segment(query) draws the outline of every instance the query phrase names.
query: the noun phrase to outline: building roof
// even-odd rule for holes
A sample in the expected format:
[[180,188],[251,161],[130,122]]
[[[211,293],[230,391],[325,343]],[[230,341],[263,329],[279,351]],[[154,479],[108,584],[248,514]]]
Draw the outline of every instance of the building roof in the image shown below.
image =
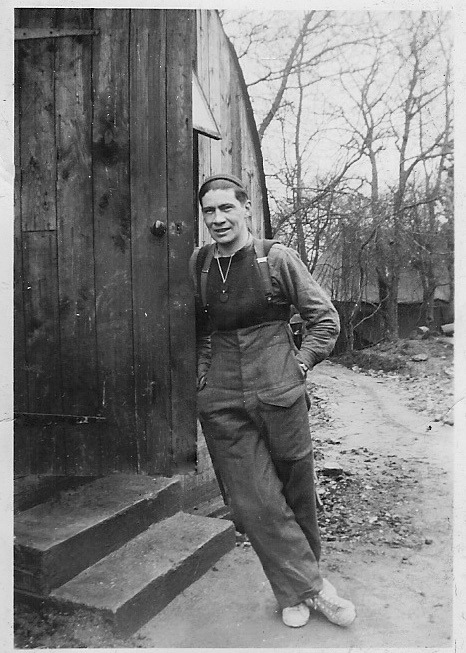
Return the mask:
[[[351,275],[343,275],[341,265],[334,255],[327,253],[320,257],[313,276],[328,293],[334,301],[356,301],[359,296],[357,272]],[[423,299],[423,290],[422,283],[419,273],[412,269],[404,268],[401,272],[398,293],[398,303],[421,303]],[[440,300],[448,302],[450,298],[450,286],[449,275],[447,265],[443,262],[437,266],[437,276],[439,283],[436,289],[434,298]],[[370,303],[379,303],[379,292],[375,268],[369,271],[368,277],[363,289],[363,301]]]

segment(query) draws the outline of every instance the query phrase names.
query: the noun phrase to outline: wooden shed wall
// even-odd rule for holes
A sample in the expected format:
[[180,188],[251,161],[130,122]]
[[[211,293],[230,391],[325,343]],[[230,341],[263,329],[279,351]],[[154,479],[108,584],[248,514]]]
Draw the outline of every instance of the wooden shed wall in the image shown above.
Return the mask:
[[[200,431],[196,425],[193,298],[188,276],[188,260],[195,243],[208,240],[194,202],[195,192],[203,178],[221,170],[239,175],[248,184],[253,205],[253,234],[262,235],[266,202],[260,148],[237,59],[227,39],[216,11],[100,9],[24,9],[16,11],[17,28],[89,31],[78,36],[21,40],[16,43],[15,123],[15,474],[94,475],[119,470],[158,473],[192,472],[185,480],[192,500],[215,491],[215,479]],[[216,141],[192,131],[191,71],[195,69],[222,136]],[[161,229],[155,237],[149,228],[155,224]]]
[[[239,176],[246,184],[251,198],[253,213],[251,228],[253,235],[264,237],[264,218],[268,217],[261,155],[258,138],[246,90],[237,58],[225,34],[217,11],[198,10],[196,14],[197,22],[197,51],[196,64],[198,77],[222,136],[221,140],[214,140],[201,134],[198,135],[199,160],[199,185],[207,176],[221,172],[228,172]],[[208,243],[210,239],[200,217],[199,222],[199,244]]]
[[[27,38],[16,42],[16,174],[15,413],[16,472],[89,475],[120,469],[166,473],[194,467],[196,442],[193,301],[188,275],[188,260],[194,244],[191,90],[192,57],[194,49],[194,15],[193,11],[57,9],[23,9],[16,12],[16,25],[29,35],[41,27],[61,31],[59,38]],[[63,30],[92,30],[94,32],[63,36]],[[155,237],[149,228],[158,223],[163,230]]]
[[[251,226],[254,235],[271,237],[267,229],[269,216],[261,154],[258,136],[246,88],[236,55],[224,32],[217,11],[197,10],[196,15],[196,34],[195,69],[206,99],[213,114],[220,132],[221,140],[216,140],[195,132],[194,137],[197,146],[198,164],[194,171],[196,190],[207,176],[220,172],[230,172],[239,176],[247,183],[252,201],[253,219]],[[183,477],[185,508],[205,501],[220,493],[201,429],[198,425],[196,474]],[[202,245],[211,240],[203,224],[202,215],[197,213],[197,242]]]

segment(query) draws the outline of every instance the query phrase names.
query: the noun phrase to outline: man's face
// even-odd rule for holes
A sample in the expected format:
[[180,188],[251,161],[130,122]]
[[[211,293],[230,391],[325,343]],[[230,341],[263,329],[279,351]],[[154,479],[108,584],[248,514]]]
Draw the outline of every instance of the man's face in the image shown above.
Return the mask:
[[206,193],[202,199],[202,211],[205,223],[213,239],[219,244],[231,247],[247,235],[247,226],[246,219],[250,214],[250,208],[251,204],[248,199],[243,205],[236,197],[234,189],[231,188],[227,189],[221,189],[211,190]]

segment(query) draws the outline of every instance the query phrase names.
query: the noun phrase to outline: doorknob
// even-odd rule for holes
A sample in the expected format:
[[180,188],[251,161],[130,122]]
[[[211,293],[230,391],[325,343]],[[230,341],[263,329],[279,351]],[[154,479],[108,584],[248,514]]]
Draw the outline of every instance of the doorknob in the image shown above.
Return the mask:
[[151,233],[155,236],[159,238],[163,237],[167,231],[167,227],[165,223],[161,221],[157,220],[150,228]]

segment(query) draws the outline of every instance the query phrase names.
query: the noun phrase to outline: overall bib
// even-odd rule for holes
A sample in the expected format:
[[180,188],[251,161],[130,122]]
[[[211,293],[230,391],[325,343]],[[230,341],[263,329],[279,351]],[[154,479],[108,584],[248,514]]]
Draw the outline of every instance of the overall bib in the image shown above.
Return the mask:
[[[259,558],[281,608],[297,604],[305,598],[317,594],[323,586],[319,570],[320,544],[316,513],[313,458],[305,391],[305,381],[296,357],[296,350],[288,324],[282,319],[274,320],[274,307],[267,304],[252,247],[246,248],[233,256],[228,282],[229,296],[226,304],[220,300],[219,273],[212,264],[207,287],[208,309],[213,329],[211,336],[212,355],[205,386],[198,393],[199,416],[211,455],[229,494],[234,517],[242,526]],[[275,314],[284,316],[283,307],[278,307]]]

